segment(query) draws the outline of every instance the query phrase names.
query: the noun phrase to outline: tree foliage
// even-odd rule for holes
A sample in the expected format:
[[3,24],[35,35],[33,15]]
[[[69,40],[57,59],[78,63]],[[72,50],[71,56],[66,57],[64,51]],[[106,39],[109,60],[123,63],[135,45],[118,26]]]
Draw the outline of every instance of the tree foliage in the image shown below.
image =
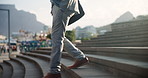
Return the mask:
[[71,31],[66,31],[66,35],[65,33],[66,38],[67,38],[71,41],[73,41],[71,42],[75,41],[76,37],[75,36],[75,31],[73,30]]
[[[66,31],[65,35],[67,39],[69,39],[71,41],[75,41],[76,37],[75,36],[75,31],[73,30],[71,31]],[[49,34],[48,33],[47,38],[51,39],[51,34]]]
[[51,33],[47,35],[47,38],[51,39]]

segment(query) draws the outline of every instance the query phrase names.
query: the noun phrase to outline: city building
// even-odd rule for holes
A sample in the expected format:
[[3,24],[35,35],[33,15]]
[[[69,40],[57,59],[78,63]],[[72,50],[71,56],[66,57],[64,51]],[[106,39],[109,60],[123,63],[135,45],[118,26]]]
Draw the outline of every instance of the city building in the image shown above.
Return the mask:
[[6,36],[0,35],[0,40],[2,40],[6,39]]
[[95,27],[91,25],[92,26],[87,26],[83,28],[79,27],[80,26],[76,27],[75,31],[76,39],[89,38],[93,37],[97,35],[97,32]]
[[12,32],[12,38],[17,40],[20,41],[29,41],[33,40],[34,33],[26,31],[21,30],[18,32]]
[[111,32],[112,31],[110,23],[109,25],[102,26],[98,28],[96,28],[98,35],[103,35],[107,32]]

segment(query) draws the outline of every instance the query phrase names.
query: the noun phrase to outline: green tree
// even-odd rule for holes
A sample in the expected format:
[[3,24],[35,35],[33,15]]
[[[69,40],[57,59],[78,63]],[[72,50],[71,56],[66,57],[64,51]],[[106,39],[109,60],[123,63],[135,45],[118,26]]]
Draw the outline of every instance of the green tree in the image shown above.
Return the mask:
[[51,34],[49,34],[48,33],[47,38],[51,39]]
[[[76,37],[75,36],[75,31],[73,30],[71,31],[66,31],[66,35],[65,33],[66,38],[67,38],[71,41],[75,41]],[[48,33],[47,38],[51,39],[51,34],[49,34]]]
[[89,40],[91,39],[89,38],[81,38],[82,41]]
[[75,41],[76,37],[75,36],[75,31],[73,30],[71,31],[66,31],[65,37],[66,36],[70,41],[74,42],[72,41]]

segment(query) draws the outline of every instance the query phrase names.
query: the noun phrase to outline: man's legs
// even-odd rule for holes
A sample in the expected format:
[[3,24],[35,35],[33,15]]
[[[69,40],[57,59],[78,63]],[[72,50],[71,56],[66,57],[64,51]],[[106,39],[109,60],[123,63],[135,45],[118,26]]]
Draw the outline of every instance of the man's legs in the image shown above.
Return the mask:
[[65,49],[74,57],[81,60],[82,58],[82,61],[85,57],[86,58],[84,54],[73,45],[72,44],[69,40],[65,38],[65,33],[66,27],[68,23],[70,17],[61,11],[60,8],[54,5],[53,8],[52,12],[53,14],[53,19],[52,34],[51,36],[52,40],[52,50],[50,64],[50,69],[49,73],[43,78],[62,78],[60,77],[61,65],[60,67],[61,54],[63,50],[63,41],[65,44],[66,49],[65,47]]
[[60,67],[61,53],[63,50],[63,43],[65,35],[65,28],[67,24],[67,22],[69,18],[69,17],[64,14],[60,9],[60,8],[54,5],[53,8],[52,13],[53,11],[53,19],[52,34],[51,36],[52,40],[52,51],[51,55],[50,68],[50,73],[57,74],[55,73],[60,73],[61,65]]
[[64,40],[64,50],[67,52],[75,58],[80,60],[85,58],[85,56],[83,52],[77,48],[65,37]]
[[88,58],[86,57],[82,51],[77,48],[66,38],[64,40],[64,50],[66,51],[73,56],[76,60],[74,64],[70,66],[67,67],[70,69],[72,69],[77,68],[89,62]]
[[50,63],[50,67],[49,72],[44,78],[61,78],[60,70],[61,68],[60,64],[61,58],[61,54],[63,50],[63,43],[65,35],[65,28],[67,24],[67,22],[69,19],[69,17],[60,10],[60,8],[55,5],[54,5],[52,9],[53,19],[52,34],[51,33],[52,43],[52,50]]

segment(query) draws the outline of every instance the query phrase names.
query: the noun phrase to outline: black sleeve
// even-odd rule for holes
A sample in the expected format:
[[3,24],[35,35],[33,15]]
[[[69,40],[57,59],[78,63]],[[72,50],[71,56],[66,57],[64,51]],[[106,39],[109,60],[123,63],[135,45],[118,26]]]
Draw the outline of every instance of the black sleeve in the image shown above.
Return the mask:
[[69,25],[75,22],[80,19],[80,18],[84,16],[85,13],[79,1],[78,0],[78,5],[80,14],[73,15],[70,19],[68,25]]

